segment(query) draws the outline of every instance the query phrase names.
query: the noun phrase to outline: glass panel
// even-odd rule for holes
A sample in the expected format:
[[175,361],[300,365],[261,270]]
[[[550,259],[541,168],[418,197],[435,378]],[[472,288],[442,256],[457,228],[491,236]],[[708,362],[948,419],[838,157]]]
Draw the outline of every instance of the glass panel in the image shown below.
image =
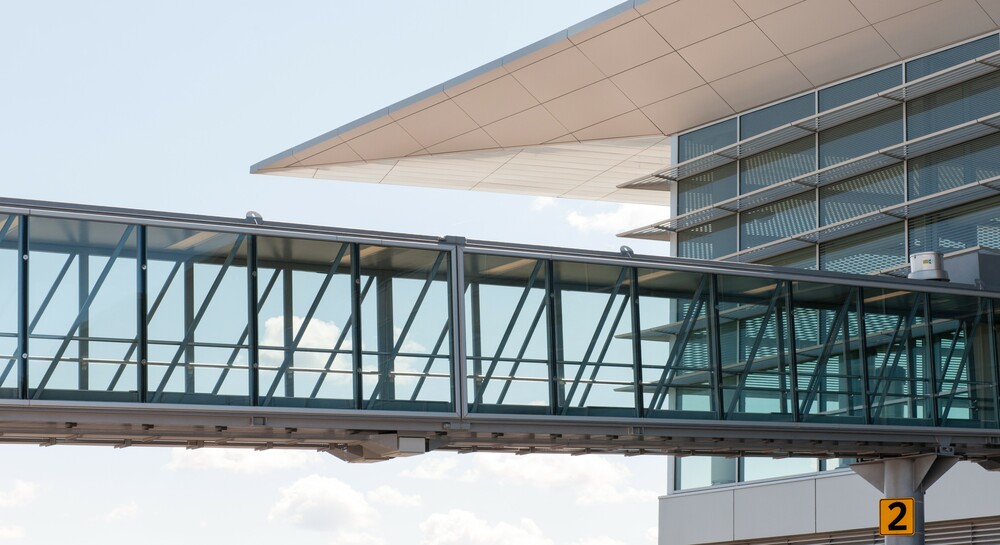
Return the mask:
[[777,240],[815,228],[816,208],[813,191],[802,195],[785,199],[744,212],[740,213],[740,249],[746,249]]
[[354,408],[350,258],[350,245],[329,242],[258,236],[258,295],[259,353],[259,401],[261,405],[303,407]]
[[927,325],[924,297],[920,294],[889,289],[864,288],[863,292],[869,404],[874,424],[930,425],[930,387],[926,341]]
[[136,253],[137,227],[128,225],[41,218],[32,218],[29,239],[31,262],[29,280],[30,362],[28,371],[30,399],[137,401],[136,344],[137,316],[136,295]]
[[444,412],[454,410],[452,371],[449,253],[436,251],[364,245],[360,247],[361,286],[371,285],[369,294],[362,303],[363,369],[363,389],[364,409],[374,409]]
[[912,81],[925,76],[962,63],[968,60],[996,51],[1000,45],[998,41],[998,35],[994,34],[989,36],[932,54],[910,61],[906,63],[906,81]]
[[678,257],[684,257],[702,259],[715,259],[736,252],[737,245],[736,216],[731,216],[686,230],[678,232],[677,236],[678,244]]
[[860,274],[866,274],[906,264],[906,252],[902,222],[868,231],[820,245],[820,268],[824,270]]
[[814,137],[809,136],[752,156],[740,161],[740,192],[744,194],[783,181],[808,173],[815,169]]
[[863,76],[823,89],[819,90],[819,108],[820,112],[835,108],[878,93],[902,84],[902,65],[895,65],[879,71]]
[[640,313],[639,335],[642,359],[643,403],[648,416],[671,418],[697,417],[715,419],[715,412],[712,397],[712,380],[710,375],[707,318],[711,277],[701,274],[640,268],[638,272]]
[[825,226],[843,221],[903,202],[904,198],[904,175],[902,165],[897,165],[820,188],[820,225]]
[[673,457],[675,470],[674,479],[674,490],[680,491],[707,487],[717,485],[734,484],[737,479],[737,460],[732,458],[699,456]]
[[18,297],[19,293],[18,268],[19,260],[18,241],[19,228],[23,220],[20,216],[0,215],[0,287],[0,339],[0,398],[18,398],[19,371],[17,362],[18,346]]
[[907,134],[909,139],[917,138],[1000,111],[1000,73],[992,73],[912,100],[907,103]]
[[678,162],[682,162],[708,153],[736,142],[737,136],[737,121],[735,117],[697,130],[682,134],[678,138]]
[[742,481],[748,482],[758,480],[779,478],[811,473],[818,471],[818,460],[809,458],[790,458],[778,459],[758,457],[741,458],[743,464]]
[[803,269],[814,270],[818,268],[817,263],[816,250],[814,246],[767,258],[760,261],[757,263],[775,266]]
[[804,421],[864,423],[863,373],[859,347],[858,293],[856,287],[804,282],[796,282],[793,287],[795,339],[796,349],[795,356],[800,418]]
[[740,120],[740,138],[745,139],[789,123],[811,116],[815,113],[815,95],[811,93],[795,98],[743,115]]
[[632,343],[628,337],[632,331],[629,290],[631,283],[628,268],[568,262],[556,262],[554,284],[556,307],[558,398],[557,403],[561,414],[567,415],[636,416]]
[[710,206],[714,204],[737,196],[738,189],[736,171],[736,163],[734,162],[700,174],[680,180],[677,185],[678,213],[681,214]]
[[823,168],[859,157],[868,153],[902,142],[904,136],[903,119],[903,106],[899,105],[820,132],[819,139],[819,167]]
[[548,316],[545,293],[545,263],[540,260],[472,254],[465,254],[465,277],[466,333],[468,358],[466,379],[469,395],[470,412],[548,414],[550,410],[547,320]]
[[937,388],[936,402],[940,424],[948,426],[979,427],[995,428],[997,423],[996,404],[996,380],[993,362],[993,338],[989,331],[989,305],[986,299],[944,294],[930,294],[931,327],[934,356],[933,364]]
[[980,139],[950,147],[939,151],[912,159],[908,162],[909,174],[909,196],[911,200],[1000,175],[1000,134],[995,134]]
[[910,245],[911,253],[926,251],[937,251],[945,253],[978,246],[1000,250],[1000,197],[995,197],[941,212],[912,219],[910,223]]
[[148,399],[153,402],[246,405],[249,401],[247,328],[248,300],[246,260],[247,236],[194,230],[150,227],[147,232],[148,282],[149,390]]
[[786,282],[768,279],[719,275],[718,280],[718,314],[722,368],[723,408],[727,418],[732,419],[751,414],[770,420],[792,420],[792,408],[790,400],[790,366]]

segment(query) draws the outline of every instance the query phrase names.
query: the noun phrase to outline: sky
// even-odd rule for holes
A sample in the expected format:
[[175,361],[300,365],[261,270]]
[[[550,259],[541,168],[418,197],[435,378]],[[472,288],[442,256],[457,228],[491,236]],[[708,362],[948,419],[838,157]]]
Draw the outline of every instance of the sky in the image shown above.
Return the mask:
[[[0,196],[237,217],[255,209],[267,220],[610,250],[626,243],[640,253],[666,254],[663,243],[617,239],[614,233],[666,217],[666,210],[631,205],[249,175],[249,165],[520,48],[617,4],[619,0],[276,2],[230,0],[214,2],[4,2],[0,8]],[[293,540],[310,543],[593,545],[656,543],[657,495],[666,492],[666,458],[435,453],[377,464],[347,464],[318,452],[199,449],[0,446],[0,462],[9,470],[0,474],[0,544],[113,543],[141,537],[149,545],[211,539],[252,543]]]

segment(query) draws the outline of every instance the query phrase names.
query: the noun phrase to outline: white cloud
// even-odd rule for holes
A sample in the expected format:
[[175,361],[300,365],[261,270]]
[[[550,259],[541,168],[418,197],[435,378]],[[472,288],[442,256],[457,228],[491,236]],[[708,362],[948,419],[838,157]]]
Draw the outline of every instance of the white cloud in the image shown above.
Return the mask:
[[25,536],[25,532],[22,527],[14,525],[9,526],[5,525],[0,525],[0,540],[14,540],[23,538]]
[[501,481],[543,490],[561,489],[574,491],[577,505],[599,505],[646,501],[656,501],[657,493],[649,490],[642,490],[628,485],[631,473],[624,464],[595,456],[570,457],[555,455],[512,456],[507,454],[480,453],[476,455],[477,465],[476,471]]
[[430,480],[441,480],[446,478],[452,476],[452,471],[457,467],[457,462],[452,458],[436,457],[428,457],[420,461],[416,467],[402,471],[401,475],[405,477]]
[[567,222],[576,229],[584,233],[592,233],[590,232],[613,234],[654,223],[669,218],[669,208],[661,206],[633,204],[620,204],[612,211],[587,214],[576,211],[570,212],[566,217]]
[[[301,338],[299,348],[333,349],[336,345],[342,330],[336,323],[313,317]],[[261,344],[267,346],[284,346],[284,319],[280,315],[264,320]],[[295,357],[295,366],[306,368],[324,368],[329,358],[329,354],[317,352],[296,352]],[[282,363],[283,352],[272,350],[262,350],[260,355],[262,363],[273,366]],[[342,354],[335,357],[329,369],[342,370],[351,370],[350,354]],[[292,316],[292,327],[296,336],[304,322],[304,317]],[[325,380],[350,380],[350,374],[330,374]],[[349,335],[341,346],[341,350],[350,350],[352,346]]]
[[651,527],[647,529],[644,535],[648,543],[654,544],[658,543],[658,527]]
[[19,480],[15,480],[12,489],[7,491],[0,491],[0,507],[17,507],[25,504],[35,499],[37,495],[38,485],[35,483]]
[[530,207],[532,211],[539,212],[552,206],[555,204],[555,197],[537,197],[534,198]]
[[625,542],[605,536],[594,536],[583,538],[575,542],[574,545],[626,545]]
[[280,497],[270,510],[268,517],[269,522],[282,522],[316,530],[337,530],[343,532],[354,532],[371,525],[377,517],[377,511],[369,504],[364,495],[347,484],[335,478],[312,475],[298,480],[288,487],[281,490]]
[[371,502],[389,506],[410,507],[414,507],[422,505],[422,498],[418,495],[407,495],[396,489],[387,485],[383,485],[366,493],[366,497]]
[[168,468],[174,470],[219,470],[237,473],[257,474],[275,471],[302,468],[315,461],[320,455],[314,452],[308,451],[275,449],[263,451],[240,449],[203,448],[194,450],[174,449]]
[[128,503],[119,505],[113,508],[105,515],[104,519],[108,522],[115,522],[135,518],[138,514],[139,510],[136,502],[132,501]]
[[365,532],[345,531],[341,530],[336,533],[334,539],[330,542],[336,545],[384,545],[385,541],[381,538]]
[[523,518],[514,524],[502,522],[493,525],[470,512],[454,509],[444,513],[431,514],[419,527],[424,536],[421,545],[506,545],[515,543],[519,545],[553,545],[553,541],[545,537],[540,528],[531,519]]

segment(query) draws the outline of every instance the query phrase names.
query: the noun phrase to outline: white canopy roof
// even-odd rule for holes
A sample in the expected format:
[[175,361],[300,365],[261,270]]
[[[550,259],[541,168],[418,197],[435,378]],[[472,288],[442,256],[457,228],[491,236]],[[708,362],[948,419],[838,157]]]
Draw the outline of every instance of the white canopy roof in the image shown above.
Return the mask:
[[626,202],[666,204],[664,192],[618,189],[618,185],[662,169],[670,160],[669,135],[800,92],[996,29],[1000,20],[1000,0],[629,0],[599,15],[477,69],[251,166],[251,172],[312,178],[517,193]]

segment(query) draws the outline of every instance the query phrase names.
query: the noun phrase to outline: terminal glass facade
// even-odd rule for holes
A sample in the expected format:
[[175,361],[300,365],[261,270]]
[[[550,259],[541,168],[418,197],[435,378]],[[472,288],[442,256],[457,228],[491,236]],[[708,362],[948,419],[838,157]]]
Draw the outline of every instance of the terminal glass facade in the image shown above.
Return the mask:
[[938,52],[895,65],[679,135],[676,174],[677,216],[669,225],[676,233],[676,254],[681,257],[766,263],[858,273],[896,270],[906,265],[906,255],[920,251],[950,252],[979,247],[1000,250],[1000,160],[1000,63],[1000,38],[993,34]]

